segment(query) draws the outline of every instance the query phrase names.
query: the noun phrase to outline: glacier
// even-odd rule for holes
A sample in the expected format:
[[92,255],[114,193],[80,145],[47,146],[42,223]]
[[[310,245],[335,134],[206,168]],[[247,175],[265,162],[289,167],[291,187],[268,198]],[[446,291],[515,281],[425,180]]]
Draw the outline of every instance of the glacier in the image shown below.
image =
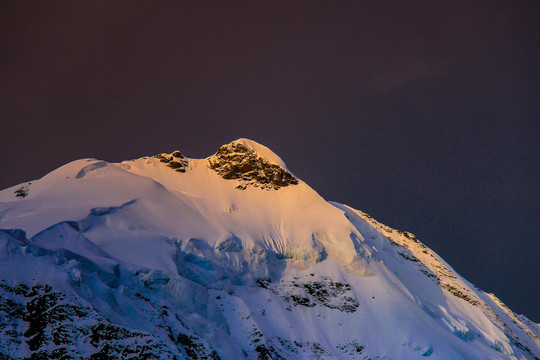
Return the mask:
[[115,163],[94,159],[75,160],[36,180],[0,190],[0,359],[500,359],[539,359],[540,353],[539,326],[522,315],[515,314],[494,295],[483,292],[454,271],[451,266],[409,232],[393,229],[346,205],[325,200],[290,171],[283,160],[268,148],[249,139],[239,139],[223,146],[213,155],[205,159],[187,158],[179,151]]

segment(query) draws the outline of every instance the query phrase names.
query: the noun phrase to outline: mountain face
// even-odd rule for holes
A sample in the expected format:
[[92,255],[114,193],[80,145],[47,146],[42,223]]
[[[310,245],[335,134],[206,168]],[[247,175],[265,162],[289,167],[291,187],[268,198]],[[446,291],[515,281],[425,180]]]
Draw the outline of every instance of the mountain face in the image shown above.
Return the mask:
[[216,154],[205,159],[186,159],[179,151],[117,163],[88,159],[76,160],[34,181],[0,191],[0,359],[445,359],[539,359],[540,353],[539,326],[521,315],[516,315],[492,294],[487,294],[468,282],[412,234],[387,227],[362,212],[338,203],[328,202],[290,172],[283,161],[269,149],[245,138],[220,147]]

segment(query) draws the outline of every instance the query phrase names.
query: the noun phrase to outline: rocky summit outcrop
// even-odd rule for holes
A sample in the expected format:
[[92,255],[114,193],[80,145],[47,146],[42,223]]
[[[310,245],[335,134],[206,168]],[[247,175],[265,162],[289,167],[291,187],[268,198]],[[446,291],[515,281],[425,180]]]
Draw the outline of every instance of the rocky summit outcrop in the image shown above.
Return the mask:
[[298,180],[289,172],[285,169],[277,164],[273,164],[257,154],[254,150],[250,149],[243,144],[238,142],[233,142],[223,146],[212,156],[208,160],[210,168],[217,172],[223,179],[235,179],[243,181],[236,188],[245,190],[246,186],[260,187],[264,189],[278,189],[286,186],[298,184]]
[[178,172],[185,172],[188,164],[187,160],[183,156],[180,151],[174,151],[171,155],[163,153],[153,156],[155,158],[159,159],[163,163],[167,164],[167,166],[174,170]]

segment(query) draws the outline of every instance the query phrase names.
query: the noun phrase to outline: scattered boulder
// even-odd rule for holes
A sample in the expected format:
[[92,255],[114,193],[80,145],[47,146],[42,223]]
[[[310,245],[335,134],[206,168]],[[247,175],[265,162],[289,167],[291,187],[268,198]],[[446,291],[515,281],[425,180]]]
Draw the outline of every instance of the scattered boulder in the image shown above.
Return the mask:
[[14,192],[16,196],[16,197],[20,198],[24,198],[28,195],[29,187],[25,185],[15,190]]

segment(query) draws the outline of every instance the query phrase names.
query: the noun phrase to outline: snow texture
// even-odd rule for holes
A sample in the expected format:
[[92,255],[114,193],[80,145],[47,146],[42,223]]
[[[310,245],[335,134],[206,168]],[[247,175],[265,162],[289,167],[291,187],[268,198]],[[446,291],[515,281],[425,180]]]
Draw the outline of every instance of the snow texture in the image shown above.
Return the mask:
[[284,162],[271,150],[251,140],[240,139],[224,146],[207,159],[184,158],[180,151],[116,163],[92,159],[77,160],[63,166],[40,179],[0,191],[0,359],[422,359],[539,359],[540,353],[539,326],[522,315],[516,315],[494,295],[483,292],[458,275],[452,267],[410,233],[389,228],[364,213],[342,204],[328,202],[288,170]]

